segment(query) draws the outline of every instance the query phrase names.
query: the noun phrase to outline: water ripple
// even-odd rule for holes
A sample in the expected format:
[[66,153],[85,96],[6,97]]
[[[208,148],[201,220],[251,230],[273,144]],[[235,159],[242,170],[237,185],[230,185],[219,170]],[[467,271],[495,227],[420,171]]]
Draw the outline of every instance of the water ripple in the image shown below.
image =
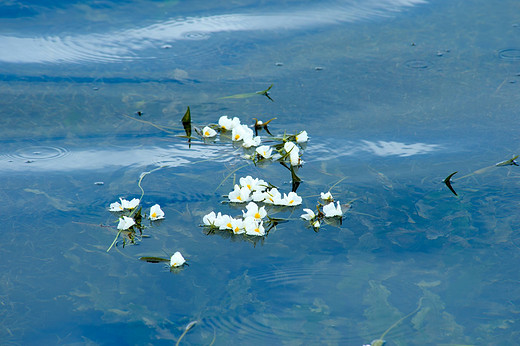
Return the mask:
[[498,55],[500,59],[507,60],[520,60],[520,49],[510,48],[508,49],[503,49],[498,52]]
[[57,159],[61,158],[70,154],[69,150],[65,148],[53,146],[32,146],[28,147],[21,148],[10,154],[7,154],[6,157],[16,160],[21,160],[27,162],[32,162],[36,161]]
[[370,1],[352,0],[347,2],[316,6],[304,9],[294,9],[283,12],[275,12],[255,14],[228,14],[199,17],[179,18],[165,21],[139,28],[135,28],[98,34],[82,34],[78,35],[21,37],[17,35],[0,35],[0,61],[14,63],[104,62],[110,62],[148,58],[142,50],[169,47],[177,54],[191,54],[185,48],[177,50],[174,43],[183,40],[200,40],[207,39],[213,34],[221,32],[254,31],[274,31],[302,29],[311,27],[364,20],[376,17],[384,17],[416,5],[426,3],[426,0],[404,0]]
[[158,165],[172,167],[183,166],[197,161],[209,159],[213,162],[227,162],[233,160],[234,156],[229,153],[230,149],[226,149],[221,146],[211,146],[193,143],[190,149],[184,143],[165,147],[143,146],[137,147],[133,146],[123,147],[105,147],[101,148],[95,147],[76,149],[72,150],[55,146],[34,146],[21,148],[0,157],[0,172],[7,171],[63,171],[80,170],[84,171],[116,167]]
[[[347,344],[353,341],[347,329],[346,321],[341,317],[336,316],[335,306],[329,306],[331,300],[322,291],[322,287],[335,287],[339,281],[349,277],[350,273],[347,269],[351,265],[344,263],[317,267],[317,265],[264,269],[249,271],[244,277],[240,277],[240,282],[251,280],[251,287],[247,289],[243,284],[232,285],[226,290],[224,300],[231,296],[231,304],[239,306],[231,312],[206,317],[203,322],[208,331],[216,330],[218,334],[233,335],[233,341],[247,343],[265,343],[270,342],[278,344],[288,340],[325,343],[329,342]],[[249,311],[249,304],[262,306],[254,312]],[[307,320],[322,321],[305,326]],[[343,293],[333,290],[329,290],[331,295]],[[328,301],[322,300],[321,296],[325,297]]]

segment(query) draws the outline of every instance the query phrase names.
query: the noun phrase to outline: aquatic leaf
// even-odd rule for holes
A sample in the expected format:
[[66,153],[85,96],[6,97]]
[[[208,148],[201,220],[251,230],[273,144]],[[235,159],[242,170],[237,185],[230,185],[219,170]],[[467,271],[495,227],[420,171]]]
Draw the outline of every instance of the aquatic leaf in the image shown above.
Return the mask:
[[191,147],[191,137],[192,133],[191,118],[191,114],[189,106],[188,105],[187,110],[182,119],[182,123],[187,137],[188,137],[188,142],[190,149]]
[[139,259],[145,261],[149,263],[154,263],[167,262],[171,260],[159,257],[148,256],[144,256],[139,258]]
[[424,294],[421,299],[422,303],[420,309],[411,320],[413,326],[417,331],[414,337],[414,341],[418,344],[426,344],[434,340],[441,342],[465,341],[463,337],[463,328],[456,323],[454,316],[445,310],[445,304],[439,296],[429,291],[425,285],[421,285]]
[[447,177],[443,180],[443,181],[450,190],[457,196],[457,194],[453,188],[451,184],[451,183],[450,179],[457,173],[459,172],[457,171],[456,171],[452,173]]
[[73,211],[77,210],[77,208],[73,207],[74,203],[70,201],[50,196],[50,195],[43,191],[36,189],[25,188],[24,191],[35,194],[44,196],[47,198],[50,205],[59,210],[64,212]]
[[283,161],[280,161],[280,164],[287,168],[291,172],[292,192],[296,192],[298,188],[301,183],[301,179],[296,175],[294,168],[294,166],[290,165],[289,165]]
[[255,92],[257,93],[255,94],[263,95],[265,96],[270,100],[274,102],[274,100],[269,96],[268,92],[273,86],[273,84],[271,84],[268,88],[262,91]]
[[187,123],[191,123],[191,115],[190,108],[188,105],[187,110],[184,115],[182,119],[182,123],[184,124]]
[[260,91],[250,93],[246,93],[238,94],[222,97],[219,99],[238,99],[249,98],[258,95],[263,95],[267,97],[269,99],[274,102],[274,100],[269,96],[268,91],[272,88],[273,84],[271,84],[267,89]]
[[497,163],[496,164],[495,166],[501,166],[514,165],[518,166],[518,164],[515,160],[520,156],[518,155],[517,155],[512,158],[508,160]]
[[363,331],[368,335],[372,335],[382,333],[382,328],[386,328],[386,326],[390,326],[402,317],[402,313],[388,302],[388,298],[390,295],[390,291],[383,285],[373,280],[369,280],[369,287],[363,298],[363,302],[369,306],[364,312],[364,315],[367,319],[366,325]]
[[268,124],[273,120],[277,119],[276,116],[275,118],[271,118],[271,119],[265,122],[262,122],[257,119],[258,118],[253,118],[255,121],[254,127],[255,131],[255,135],[258,136],[258,131],[261,129],[265,129],[265,130],[269,135],[273,136],[271,132],[270,132],[268,128]]

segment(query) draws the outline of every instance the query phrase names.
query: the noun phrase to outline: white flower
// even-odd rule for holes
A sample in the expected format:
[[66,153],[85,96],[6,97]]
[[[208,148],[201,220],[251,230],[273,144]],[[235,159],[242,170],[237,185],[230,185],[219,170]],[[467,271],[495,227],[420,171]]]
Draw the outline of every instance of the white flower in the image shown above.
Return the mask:
[[248,235],[262,236],[265,235],[265,230],[263,226],[263,221],[257,221],[253,218],[246,218],[244,221],[245,233]]
[[309,141],[308,140],[308,135],[306,131],[304,130],[295,136],[296,140],[297,143],[301,143]]
[[186,261],[180,252],[176,251],[171,257],[170,263],[170,267],[178,267],[183,265]]
[[123,211],[124,209],[122,205],[118,202],[115,202],[110,204],[109,211]]
[[202,131],[202,133],[203,137],[208,138],[209,138],[213,137],[217,135],[217,132],[212,128],[208,126],[205,126]]
[[109,209],[111,211],[122,211],[125,209],[133,209],[139,205],[140,201],[139,199],[135,198],[130,201],[120,198],[121,203],[117,202],[111,203]]
[[214,211],[211,212],[203,217],[203,221],[204,225],[209,226],[216,226],[218,227],[221,220],[222,220],[222,216],[220,212],[219,212],[217,216]]
[[271,204],[279,204],[275,202],[279,202],[281,199],[281,195],[277,188],[272,188],[268,190],[265,193],[264,203]]
[[131,226],[135,225],[135,223],[134,219],[127,216],[122,216],[119,220],[119,222],[117,228],[119,230],[126,230],[130,228]]
[[227,215],[221,215],[223,216],[219,219],[218,220],[218,226],[217,224],[215,225],[219,227],[220,230],[231,229],[229,230],[233,229],[233,220],[234,220],[231,216]]
[[251,191],[263,191],[268,187],[267,183],[263,180],[256,178],[252,178],[251,176],[247,176],[245,177],[240,177],[239,182],[241,187],[246,187]]
[[248,186],[242,187],[236,184],[235,183],[234,190],[229,193],[228,197],[230,201],[230,202],[234,202],[241,203],[249,201],[251,199],[250,194],[250,190],[246,187]]
[[266,192],[262,191],[254,191],[251,196],[252,200],[255,202],[263,202],[266,198],[268,196]]
[[122,206],[125,209],[133,209],[139,205],[140,201],[139,199],[135,198],[134,198],[130,201],[125,200],[120,198]]
[[253,134],[253,130],[248,127],[246,126],[248,125],[236,125],[232,130],[232,140],[234,141],[238,141],[246,139],[251,140],[252,140]]
[[240,119],[236,117],[235,116],[232,120],[230,119],[226,116],[221,116],[219,119],[218,123],[221,128],[222,129],[226,131],[232,130],[235,127],[239,125],[240,125]]
[[159,204],[154,204],[150,209],[150,219],[153,220],[163,219],[165,214],[164,213],[160,207]]
[[323,207],[323,211],[325,215],[325,217],[331,217],[342,216],[343,214],[339,201],[337,202],[337,206],[334,205],[334,202],[332,202],[324,206]]
[[279,205],[293,206],[300,205],[302,202],[302,198],[299,196],[294,192],[289,192],[288,194],[284,194],[284,196],[281,201],[281,204]]
[[246,148],[249,148],[253,146],[256,147],[260,145],[261,141],[261,137],[259,136],[254,136],[252,137],[247,137],[243,138],[243,142],[242,146]]
[[320,226],[320,222],[317,220],[313,222],[312,225],[314,228],[319,228]]
[[241,219],[236,219],[232,218],[231,221],[231,230],[232,230],[234,234],[241,234],[245,233],[244,224],[243,220]]
[[289,141],[284,144],[284,150],[288,153],[289,153],[294,150],[298,151],[299,150],[295,143]]
[[256,152],[260,155],[265,159],[269,159],[272,155],[272,147],[265,145],[264,145],[256,148]]
[[247,212],[241,211],[243,212],[243,216],[244,218],[248,218],[249,217],[254,219],[255,220],[259,221],[267,215],[267,213],[264,206],[263,206],[259,208],[257,204],[253,202],[250,202],[246,207]]
[[330,192],[331,191],[329,191],[325,193],[321,192],[320,196],[322,200],[327,201],[333,201],[333,198]]
[[[291,165],[294,166],[296,166],[300,164],[299,150],[294,150],[294,149],[290,152],[289,156]],[[296,149],[298,149],[297,147]]]
[[316,215],[315,214],[311,209],[306,208],[302,209],[306,212],[306,214],[301,215],[301,219],[302,218],[309,221],[315,218]]
[[284,144],[284,149],[289,155],[290,161],[292,166],[296,166],[299,165],[300,161],[299,156],[299,148],[297,147],[295,143],[289,141]]

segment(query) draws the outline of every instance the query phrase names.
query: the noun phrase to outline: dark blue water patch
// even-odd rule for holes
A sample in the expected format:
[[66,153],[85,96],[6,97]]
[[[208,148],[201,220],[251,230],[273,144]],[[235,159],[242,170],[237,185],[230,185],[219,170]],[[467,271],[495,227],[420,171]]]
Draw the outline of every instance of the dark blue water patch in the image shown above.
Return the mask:
[[182,81],[177,79],[158,79],[142,78],[134,77],[136,78],[114,77],[93,77],[71,76],[54,76],[46,75],[36,76],[9,74],[0,74],[0,81],[15,82],[26,82],[61,83],[65,82],[82,83],[94,83],[117,84],[133,84],[150,83],[169,84],[169,83],[182,85],[186,82],[196,83],[200,83],[200,81],[193,79],[183,79]]
[[16,4],[4,5],[0,7],[0,18],[12,18],[31,17],[37,14],[39,12],[35,10],[35,9],[23,4],[18,3],[20,4]]

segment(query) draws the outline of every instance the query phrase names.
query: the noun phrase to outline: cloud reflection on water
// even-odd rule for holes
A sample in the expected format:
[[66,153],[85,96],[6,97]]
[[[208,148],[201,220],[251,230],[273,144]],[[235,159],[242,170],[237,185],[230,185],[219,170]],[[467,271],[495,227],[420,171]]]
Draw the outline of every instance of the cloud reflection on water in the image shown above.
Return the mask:
[[97,34],[84,34],[64,36],[46,36],[20,37],[16,35],[0,35],[0,61],[14,63],[48,63],[89,61],[106,62],[143,58],[141,51],[148,48],[157,47],[177,41],[191,39],[195,36],[199,39],[208,37],[212,34],[222,32],[273,30],[292,30],[343,22],[350,22],[389,15],[402,9],[427,2],[425,0],[352,0],[347,2],[327,4],[301,10],[286,11],[282,13],[244,14],[230,14],[174,19],[143,27]]
[[[214,145],[207,145],[195,143],[188,150],[187,143],[164,147],[154,147],[102,148],[95,148],[76,150],[68,150],[61,148],[60,155],[47,158],[43,157],[38,160],[37,155],[31,157],[17,154],[10,154],[0,157],[0,172],[67,171],[81,170],[82,171],[108,169],[124,167],[144,167],[152,165],[162,165],[170,167],[178,167],[205,161],[213,163],[229,162],[237,158],[237,153],[242,154],[241,148],[236,151],[232,146]],[[317,140],[309,144],[304,155],[304,160],[327,160],[345,156],[365,155],[369,154],[386,157],[391,156],[406,157],[431,153],[439,150],[443,147],[437,144],[415,143],[410,143],[379,141],[375,142],[364,140],[359,143],[349,142],[330,145],[330,143],[321,143]],[[30,147],[30,151],[38,150],[38,147]],[[48,147],[40,147],[50,152]],[[23,148],[16,152],[24,152]]]
[[370,154],[383,157],[396,156],[401,157],[405,157],[428,154],[442,149],[443,147],[438,144],[416,143],[407,143],[391,141],[373,141],[363,140],[359,143],[354,142],[334,143],[314,143],[308,147],[306,159],[318,158],[318,160],[328,160],[340,157],[362,155]]
[[172,167],[184,166],[209,159],[213,162],[227,162],[235,159],[229,149],[225,149],[221,146],[203,145],[193,145],[188,150],[187,143],[165,147],[147,147],[109,148],[95,148],[75,150],[68,150],[62,155],[54,157],[41,159],[33,158],[28,159],[22,156],[12,155],[0,156],[0,172],[24,171],[28,172],[41,171],[70,171],[79,170],[83,171],[120,168],[121,167],[144,167],[152,165]]

